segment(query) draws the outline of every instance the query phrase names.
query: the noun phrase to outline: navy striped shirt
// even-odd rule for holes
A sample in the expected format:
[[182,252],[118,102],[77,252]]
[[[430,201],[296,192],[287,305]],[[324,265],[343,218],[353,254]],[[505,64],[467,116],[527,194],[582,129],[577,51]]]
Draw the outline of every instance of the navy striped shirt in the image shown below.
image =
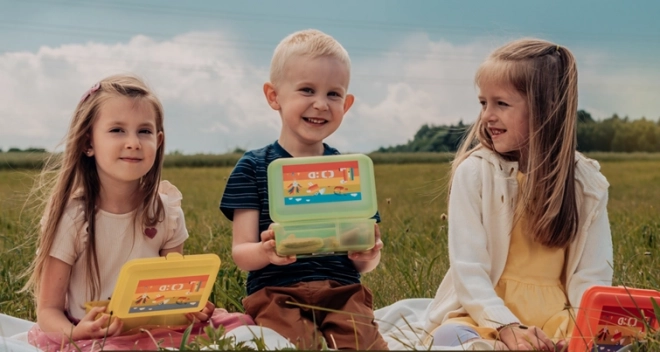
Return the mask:
[[[229,178],[220,205],[220,210],[229,220],[233,220],[234,209],[252,209],[259,210],[259,233],[255,233],[255,241],[259,241],[260,233],[268,228],[272,221],[269,212],[267,176],[268,165],[273,161],[280,158],[293,157],[276,142],[263,148],[246,152],[242,158],[238,161]],[[292,264],[284,266],[278,266],[270,264],[259,270],[249,272],[247,280],[247,294],[249,295],[267,286],[289,286],[299,282],[333,280],[346,285],[360,282],[360,275],[347,255],[300,258]],[[324,155],[333,155],[340,154],[337,150],[324,144]],[[375,214],[376,221],[380,221],[379,215]]]

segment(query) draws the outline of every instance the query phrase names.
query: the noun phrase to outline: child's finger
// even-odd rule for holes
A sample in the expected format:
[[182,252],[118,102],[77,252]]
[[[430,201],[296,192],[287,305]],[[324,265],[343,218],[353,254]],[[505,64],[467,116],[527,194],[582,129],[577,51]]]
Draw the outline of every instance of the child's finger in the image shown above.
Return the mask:
[[274,238],[274,231],[269,229],[270,230],[263,231],[261,234],[261,241],[264,242],[275,239]]

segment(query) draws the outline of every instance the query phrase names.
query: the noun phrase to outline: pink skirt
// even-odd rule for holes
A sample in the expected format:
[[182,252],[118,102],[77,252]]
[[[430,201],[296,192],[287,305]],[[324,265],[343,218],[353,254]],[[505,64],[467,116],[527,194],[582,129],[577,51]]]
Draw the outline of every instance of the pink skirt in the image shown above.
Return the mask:
[[[164,348],[174,348],[178,349],[181,345],[184,333],[188,326],[181,326],[174,328],[166,328],[158,327],[146,329],[148,332],[133,329],[119,336],[109,337],[105,339],[94,339],[71,341],[60,332],[43,332],[36,323],[27,334],[29,343],[46,352],[62,351],[67,352],[94,352],[102,350],[158,350]],[[191,343],[197,336],[204,335],[204,328],[211,324],[215,329],[223,325],[225,333],[241,325],[254,325],[254,321],[247,315],[240,313],[229,313],[224,309],[216,308],[208,322],[194,324],[187,343]]]

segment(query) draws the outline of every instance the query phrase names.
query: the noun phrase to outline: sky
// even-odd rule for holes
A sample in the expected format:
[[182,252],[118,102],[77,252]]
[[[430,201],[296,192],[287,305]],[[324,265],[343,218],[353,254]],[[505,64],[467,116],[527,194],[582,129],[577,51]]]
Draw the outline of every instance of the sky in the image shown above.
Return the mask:
[[75,107],[83,92],[105,76],[128,72],[142,77],[164,103],[166,152],[199,153],[225,153],[238,148],[249,150],[271,143],[279,137],[280,116],[267,105],[261,88],[268,79],[271,54],[281,39],[295,31],[314,27],[336,38],[348,51],[352,61],[350,92],[357,98],[338,130],[326,141],[343,152],[372,152],[380,147],[407,143],[423,124],[437,125],[474,122],[480,109],[473,80],[477,66],[493,50],[511,40],[527,36],[545,39],[569,48],[577,58],[579,77],[579,106],[600,120],[615,113],[635,119],[643,117],[657,121],[660,115],[660,0],[641,0],[636,2],[557,0],[553,1],[387,0],[338,0],[330,2],[281,0],[185,1],[163,0],[117,1],[43,0],[0,0],[0,149],[36,147],[59,150]]

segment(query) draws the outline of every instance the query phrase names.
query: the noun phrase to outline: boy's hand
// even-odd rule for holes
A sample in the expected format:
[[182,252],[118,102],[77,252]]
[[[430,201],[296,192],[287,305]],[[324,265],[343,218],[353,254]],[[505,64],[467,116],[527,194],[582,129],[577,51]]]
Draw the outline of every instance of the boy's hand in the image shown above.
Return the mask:
[[380,252],[383,246],[383,243],[381,239],[381,235],[378,224],[375,224],[375,243],[374,247],[368,250],[364,251],[354,252],[356,251],[349,251],[348,255],[350,259],[354,261],[365,262],[371,261],[379,258]]
[[111,316],[104,313],[99,319],[95,319],[98,314],[105,312],[106,306],[95,307],[90,310],[73,329],[71,333],[71,339],[75,341],[76,340],[95,338],[99,338],[115,336],[120,334],[122,329],[123,323],[119,318],[113,316],[110,322]]
[[192,323],[203,322],[207,322],[213,314],[215,306],[212,302],[208,301],[202,310],[198,312],[188,313],[186,314],[186,318]]
[[262,232],[260,236],[261,238],[261,247],[264,253],[268,258],[271,264],[278,265],[287,265],[292,263],[296,261],[296,255],[283,256],[279,256],[276,252],[275,248],[276,244],[274,239],[275,235],[271,227],[269,229]]

